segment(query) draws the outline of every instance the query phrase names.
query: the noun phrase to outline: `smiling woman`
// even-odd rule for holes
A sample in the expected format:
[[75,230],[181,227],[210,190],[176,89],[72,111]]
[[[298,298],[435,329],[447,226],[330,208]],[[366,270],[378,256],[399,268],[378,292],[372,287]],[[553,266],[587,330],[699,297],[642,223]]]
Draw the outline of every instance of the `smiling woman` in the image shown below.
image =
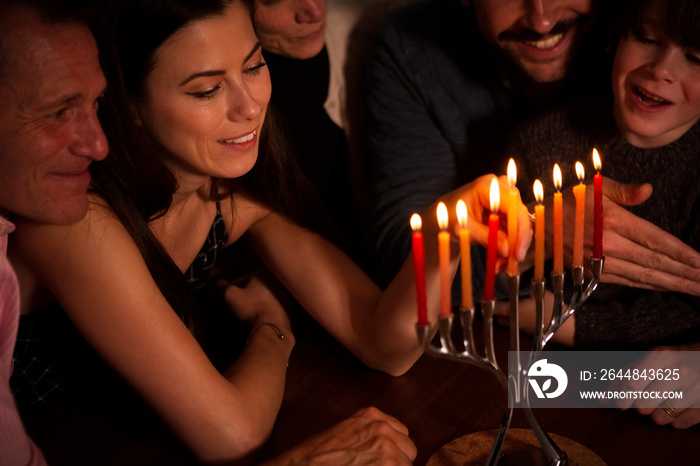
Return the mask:
[[[96,33],[108,86],[100,113],[111,148],[110,156],[93,170],[93,190],[88,217],[72,227],[54,227],[26,222],[18,225],[17,259],[53,296],[90,345],[139,394],[202,461],[218,463],[250,459],[269,436],[282,400],[288,358],[295,342],[288,316],[268,282],[256,275],[243,286],[228,285],[224,296],[236,317],[251,330],[238,359],[220,373],[203,350],[202,316],[192,288],[203,282],[222,250],[244,236],[262,261],[310,315],[368,366],[393,374],[405,373],[422,353],[414,328],[416,310],[412,260],[383,293],[345,254],[320,235],[300,225],[308,199],[295,196],[294,166],[285,160],[269,117],[270,79],[251,20],[251,2],[240,0],[109,0]],[[395,464],[410,464],[417,453],[402,423],[371,408],[290,451],[286,460],[304,463],[332,449],[340,463],[352,463],[355,458],[390,459]],[[469,204],[472,238],[485,240],[480,201],[490,182],[489,176],[441,198],[453,210],[459,196]],[[529,243],[529,219],[522,203],[518,212],[521,243],[517,249],[523,254]],[[426,263],[427,284],[434,286],[438,271],[437,258],[429,254]],[[34,295],[24,302],[27,309],[40,306]],[[436,317],[438,302],[428,302],[430,316]],[[434,221],[425,221],[426,234],[437,228]],[[456,273],[457,254],[451,259],[451,274]]]

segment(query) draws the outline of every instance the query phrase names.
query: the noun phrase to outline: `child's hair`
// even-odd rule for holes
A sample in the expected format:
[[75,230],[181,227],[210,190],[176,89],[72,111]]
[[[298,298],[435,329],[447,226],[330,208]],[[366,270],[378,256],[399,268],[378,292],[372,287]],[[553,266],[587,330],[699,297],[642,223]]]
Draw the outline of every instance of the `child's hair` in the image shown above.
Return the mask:
[[631,34],[636,37],[644,37],[644,24],[652,24],[670,40],[680,46],[700,49],[700,2],[696,0],[623,0],[620,5],[620,30],[622,34]]

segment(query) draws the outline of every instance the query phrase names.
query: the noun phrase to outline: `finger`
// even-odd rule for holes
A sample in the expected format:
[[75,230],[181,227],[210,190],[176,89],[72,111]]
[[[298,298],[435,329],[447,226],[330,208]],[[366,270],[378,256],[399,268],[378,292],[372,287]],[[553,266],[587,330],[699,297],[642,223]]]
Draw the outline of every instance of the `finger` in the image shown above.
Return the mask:
[[603,195],[619,205],[632,206],[640,204],[649,198],[652,193],[652,186],[648,183],[640,185],[624,184],[619,183],[607,177],[603,180]]
[[[614,215],[606,215],[607,233],[604,238],[604,249],[616,255],[627,254],[622,257],[634,257],[636,262],[651,267],[658,268],[665,267],[664,270],[686,278],[696,279],[700,278],[700,254],[677,238],[653,224],[644,220],[613,204],[609,204],[615,211]],[[689,267],[681,267],[682,264]]]
[[357,417],[366,419],[372,421],[380,421],[385,422],[396,431],[408,436],[408,428],[400,421],[394,417],[385,413],[382,411],[374,407],[366,407],[356,412],[352,417]]
[[385,452],[390,451],[395,448],[405,456],[407,460],[413,461],[417,455],[417,449],[413,441],[405,434],[396,430],[389,423],[382,421],[374,421],[370,427],[371,434],[374,439],[373,444],[373,448],[379,451]]
[[658,425],[666,425],[672,423],[679,418],[681,414],[684,410],[683,408],[673,408],[663,405],[661,407],[654,409],[650,416],[654,422]]
[[[679,262],[666,255],[652,251],[622,236],[612,232],[607,232],[604,245],[606,260],[605,269],[610,273],[627,277],[633,282],[639,283],[652,288],[660,288],[670,291],[675,291],[696,294],[700,291],[700,269],[685,263]],[[677,239],[671,236],[675,242]]]
[[691,280],[666,272],[642,266],[638,264],[624,260],[606,256],[606,261],[601,280],[602,282],[611,283],[645,289],[653,290],[678,292],[695,295],[700,295],[700,281]]
[[700,423],[700,408],[689,408],[682,411],[680,416],[673,420],[671,424],[674,428],[681,429],[686,429]]

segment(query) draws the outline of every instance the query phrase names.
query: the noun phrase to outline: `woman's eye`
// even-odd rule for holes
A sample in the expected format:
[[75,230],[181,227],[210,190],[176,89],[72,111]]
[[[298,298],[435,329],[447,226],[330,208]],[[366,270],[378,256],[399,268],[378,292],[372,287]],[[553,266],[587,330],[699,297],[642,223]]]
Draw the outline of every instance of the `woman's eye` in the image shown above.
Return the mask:
[[189,92],[188,94],[198,99],[202,99],[204,100],[213,98],[217,92],[221,89],[221,84],[219,84],[214,87],[200,92]]
[[260,73],[262,68],[268,65],[264,62],[261,62],[257,64],[246,70],[247,74],[256,75]]

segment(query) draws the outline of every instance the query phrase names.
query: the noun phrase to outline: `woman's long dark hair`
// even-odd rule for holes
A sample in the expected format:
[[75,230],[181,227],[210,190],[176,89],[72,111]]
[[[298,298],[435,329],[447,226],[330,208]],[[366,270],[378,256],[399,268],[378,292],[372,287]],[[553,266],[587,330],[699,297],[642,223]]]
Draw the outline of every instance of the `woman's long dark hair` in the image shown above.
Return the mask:
[[[149,228],[149,222],[167,213],[177,186],[176,178],[164,162],[166,150],[150,137],[138,120],[134,104],[145,97],[144,82],[154,64],[154,53],[167,38],[190,22],[220,15],[234,2],[241,2],[252,13],[254,0],[106,0],[96,31],[102,67],[108,83],[108,88],[100,108],[100,118],[110,146],[110,154],[104,161],[91,165],[92,190],[107,202],[135,241],[153,277],[166,299],[195,336],[201,337],[194,296],[183,275]],[[298,221],[306,223],[304,204],[296,201],[305,182],[301,179],[274,127],[274,109],[269,109],[261,135],[258,161],[250,172],[237,180],[213,180],[212,195],[220,188],[231,192],[234,183],[243,183],[256,197]]]

